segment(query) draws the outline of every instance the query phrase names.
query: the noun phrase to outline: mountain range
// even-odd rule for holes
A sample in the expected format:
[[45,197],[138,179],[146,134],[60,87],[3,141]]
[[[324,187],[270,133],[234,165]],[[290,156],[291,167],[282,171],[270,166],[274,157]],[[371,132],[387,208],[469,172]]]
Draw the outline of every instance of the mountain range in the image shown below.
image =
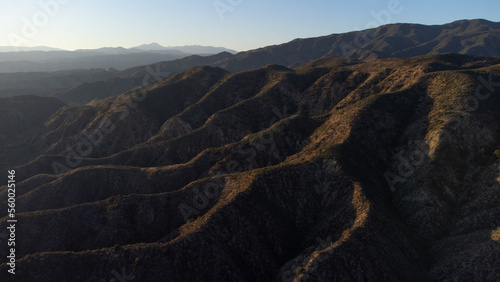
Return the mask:
[[62,49],[44,46],[36,46],[32,47],[20,46],[0,46],[0,52],[18,52],[37,51],[65,51]]
[[[415,24],[392,24],[373,29],[306,39],[298,39],[279,45],[265,47],[235,54],[224,52],[210,56],[204,56],[194,55],[174,60],[161,62],[123,70],[112,80],[94,83],[78,85],[75,89],[60,88],[53,95],[72,105],[87,103],[96,98],[118,95],[127,88],[131,89],[141,86],[143,78],[148,75],[148,70],[152,70],[163,75],[177,73],[199,65],[204,65],[223,68],[232,72],[238,72],[260,67],[270,64],[277,64],[292,68],[311,60],[328,57],[342,57],[354,60],[371,60],[379,58],[402,57],[441,53],[454,53],[484,56],[500,56],[500,24],[491,21],[479,20],[463,20],[443,25],[430,26]],[[0,89],[0,97],[13,95],[13,89]],[[139,46],[146,49],[159,47],[154,44]],[[123,78],[134,78],[137,83],[124,82]],[[22,94],[36,94],[29,91],[18,91]],[[109,65],[100,65],[105,68]],[[125,57],[130,55],[121,54]],[[6,90],[6,94],[1,93]]]
[[6,47],[0,47],[0,73],[65,71],[75,69],[100,68],[113,68],[121,70],[140,65],[145,65],[161,61],[170,60],[185,57],[192,54],[205,55],[215,54],[221,52],[229,52],[236,53],[236,51],[221,47],[201,46],[186,46],[164,47],[156,43],[152,43],[127,49],[122,47],[107,47],[96,49],[82,49],[73,51],[69,51],[46,47],[15,47],[19,49],[18,51],[12,51],[14,47]]
[[173,46],[165,47],[155,42],[149,44],[145,44],[138,46],[130,48],[129,50],[134,50],[154,51],[158,51],[177,50],[187,54],[195,54],[200,55],[215,54],[223,52],[228,52],[234,54],[239,52],[234,50],[222,47],[205,46],[195,45],[177,46]]
[[[118,54],[135,53],[143,51],[178,51],[187,54],[214,54],[224,52],[237,53],[237,51],[222,47],[204,46],[196,45],[174,46],[165,47],[155,42],[148,44],[144,44],[130,48],[118,47],[106,47],[95,49],[82,49],[74,50],[80,52],[87,51],[99,52],[107,54]],[[27,47],[21,46],[0,46],[0,52],[12,53],[17,52],[44,51],[48,52],[51,51],[68,51],[62,49],[44,46]]]
[[[474,19],[437,26],[396,24],[365,31],[295,41],[236,54],[225,52],[210,56],[195,56],[122,70],[94,70],[96,76],[111,76],[100,80],[85,82],[50,97],[28,96],[1,98],[0,145],[1,170],[16,169],[17,249],[16,276],[32,281],[108,281],[118,278],[139,281],[498,281],[500,277],[500,101],[500,24]],[[5,256],[0,267],[1,281],[17,281],[8,275]],[[363,34],[373,38],[353,51],[344,47],[355,44]],[[0,205],[8,206],[8,188],[1,186]],[[6,213],[0,222],[0,230],[7,230]]]

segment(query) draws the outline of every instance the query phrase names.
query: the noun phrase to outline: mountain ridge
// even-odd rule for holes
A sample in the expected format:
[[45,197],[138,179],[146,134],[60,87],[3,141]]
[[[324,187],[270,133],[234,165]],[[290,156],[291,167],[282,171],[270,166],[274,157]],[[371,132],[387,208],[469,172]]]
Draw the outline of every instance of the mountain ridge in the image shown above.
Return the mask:
[[[379,58],[402,57],[400,58],[439,53],[457,53],[469,55],[488,56],[500,56],[500,23],[483,20],[464,20],[442,25],[391,24],[368,30],[323,36],[315,38],[297,39],[278,45],[269,46],[235,54],[225,52],[215,55],[204,57],[192,56],[167,62],[160,62],[148,66],[136,67],[125,71],[122,73],[135,73],[135,75],[147,75],[146,68],[150,68],[164,73],[173,74],[200,65],[208,65],[225,69],[231,72],[239,72],[262,67],[269,64],[274,64],[294,68],[309,61],[327,57],[341,57],[353,60],[371,60]],[[355,44],[364,36],[368,36],[369,40],[362,44]],[[136,71],[142,68],[141,72]],[[374,33],[378,35],[372,37]]]
[[222,52],[229,52],[236,53],[236,51],[221,47],[191,45],[189,46],[182,46],[154,48],[151,50],[132,48],[114,47],[106,47],[95,49],[79,49],[74,51],[70,51],[47,47],[42,48],[32,47],[20,48],[16,53],[8,49],[16,47],[0,47],[0,73],[48,71],[62,71],[86,68],[112,68],[123,70],[140,65],[144,65],[181,58],[194,54],[203,55],[210,55]]
[[[135,66],[122,71],[114,80],[88,84],[84,84],[74,89],[62,90],[67,93],[55,93],[51,96],[59,97],[66,103],[72,105],[83,105],[93,100],[117,95],[127,90],[143,86],[141,80],[153,73],[160,78],[178,73],[196,66],[205,65],[222,68],[232,72],[238,72],[262,67],[269,64],[275,64],[293,68],[310,61],[325,57],[342,57],[354,60],[372,60],[376,58],[401,57],[409,57],[437,53],[457,53],[488,56],[500,56],[500,23],[483,20],[463,20],[443,25],[393,24],[385,25],[375,29],[339,34],[334,34],[316,38],[296,39],[286,43],[233,54],[225,52],[210,56],[204,56],[194,55],[170,61],[159,62],[148,65]],[[358,46],[356,44],[356,37],[361,38],[372,35],[378,30],[378,35]],[[137,80],[133,83],[125,82],[125,78],[133,78]],[[6,96],[15,92],[9,90]]]
[[[449,54],[438,54],[407,58],[388,58],[369,61],[356,61],[343,58],[321,58],[294,68],[275,65],[234,73],[215,67],[195,67],[147,86],[143,99],[136,100],[133,91],[96,101],[93,106],[59,108],[33,135],[41,150],[38,158],[17,167],[19,221],[18,240],[24,244],[16,264],[20,275],[38,280],[112,278],[110,271],[120,269],[139,280],[206,281],[273,281],[354,279],[396,281],[438,281],[455,278],[466,280],[498,280],[500,272],[495,263],[500,259],[498,188],[499,160],[493,153],[500,145],[497,121],[500,117],[500,100],[497,95],[484,96],[476,109],[466,103],[486,81],[495,89],[500,77],[500,58]],[[66,158],[77,151],[81,138],[98,130],[104,134],[88,154]],[[52,165],[56,162],[69,168],[58,175]],[[0,202],[6,203],[6,186],[0,188]],[[6,274],[6,263],[0,269]],[[39,271],[51,267],[51,272]]]

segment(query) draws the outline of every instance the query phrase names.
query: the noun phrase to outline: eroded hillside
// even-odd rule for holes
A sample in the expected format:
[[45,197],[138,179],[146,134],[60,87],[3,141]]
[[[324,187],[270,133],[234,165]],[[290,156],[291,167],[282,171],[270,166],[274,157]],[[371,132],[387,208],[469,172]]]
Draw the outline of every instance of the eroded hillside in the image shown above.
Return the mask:
[[[493,281],[500,279],[500,153],[494,154],[500,147],[500,59],[444,54],[401,59],[386,59],[364,62],[340,59],[319,59],[291,69],[275,65],[233,74],[219,68],[197,67],[135,91],[98,101],[85,107],[62,107],[31,135],[37,145],[39,157],[17,167],[18,250],[17,277],[26,277],[30,281],[109,281],[118,275],[139,281]],[[6,186],[0,189],[0,201],[6,205]],[[7,271],[4,262],[0,267],[3,276]]]

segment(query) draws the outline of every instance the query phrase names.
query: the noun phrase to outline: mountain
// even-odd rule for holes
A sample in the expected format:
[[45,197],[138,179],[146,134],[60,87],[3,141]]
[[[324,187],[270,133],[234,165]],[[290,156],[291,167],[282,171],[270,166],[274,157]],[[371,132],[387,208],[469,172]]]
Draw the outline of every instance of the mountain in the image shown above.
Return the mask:
[[[123,71],[119,74],[120,79],[98,83],[103,87],[99,88],[94,85],[83,85],[64,94],[58,94],[64,102],[71,104],[84,104],[93,100],[117,95],[122,92],[109,89],[124,90],[124,85],[130,85],[130,89],[141,86],[141,80],[148,76],[151,70],[166,75],[172,75],[196,66],[204,65],[222,68],[232,72],[239,72],[261,67],[270,64],[276,64],[293,68],[303,63],[320,58],[331,57],[341,57],[354,60],[365,60],[369,61],[378,58],[401,57],[407,57],[430,54],[452,52],[464,54],[488,56],[500,56],[500,23],[495,23],[483,20],[465,20],[437,26],[429,26],[413,24],[392,24],[373,29],[343,34],[335,34],[318,38],[298,39],[279,45],[266,47],[236,54],[225,52],[210,56],[191,56],[171,61],[155,63],[147,66],[134,67]],[[123,78],[136,78],[136,84],[124,83]],[[161,48],[159,44],[153,43],[143,48]],[[359,45],[360,38],[370,37],[363,45]],[[94,89],[85,94],[81,92],[88,88]]]
[[187,55],[178,51],[170,51],[161,53],[143,52],[119,53],[118,50],[106,49],[99,51],[90,50],[68,51],[52,51],[48,52],[44,51],[14,52],[10,52],[0,53],[0,73],[27,72],[39,72],[62,71],[77,69],[100,68],[113,68],[121,70],[140,65],[145,65],[167,60],[171,60],[181,58]]
[[84,105],[96,99],[102,99],[120,94],[135,88],[139,88],[145,85],[145,81],[151,83],[155,81],[178,73],[195,66],[204,65],[211,65],[220,60],[234,55],[226,52],[211,56],[204,56],[194,55],[181,59],[144,66],[134,67],[117,73],[113,78],[102,81],[97,81],[89,83],[84,83],[80,85],[62,92],[53,93],[53,96],[58,98],[69,105]]
[[295,67],[308,61],[324,57],[341,57],[360,60],[370,60],[395,57],[403,58],[428,54],[449,53],[454,53],[483,56],[500,56],[500,23],[477,19],[478,20],[463,20],[443,25],[395,24],[384,25],[378,28],[340,34],[334,34],[317,38],[297,39],[287,43],[275,46],[270,46],[240,53],[224,62],[220,62],[217,66],[221,67],[233,72],[260,67],[267,64],[277,64],[291,67]]
[[[73,88],[60,91],[40,88],[38,92],[26,91],[7,91],[5,95],[46,94],[60,98],[66,103],[72,105],[83,105],[95,99],[110,97],[143,85],[144,78],[151,80],[151,71],[158,80],[196,66],[204,65],[223,68],[232,72],[244,71],[270,64],[278,64],[293,68],[308,61],[326,57],[342,57],[354,60],[372,60],[376,58],[407,57],[429,54],[452,52],[464,54],[488,56],[500,56],[500,24],[483,20],[461,20],[449,24],[429,26],[413,24],[391,24],[374,29],[307,39],[297,39],[287,43],[234,54],[225,52],[209,56],[194,55],[186,57],[178,53],[166,55],[133,52],[145,50],[118,48],[103,48],[98,51],[116,55],[104,55],[91,50],[80,50],[76,52],[25,52],[23,57],[29,60],[43,60],[35,63],[0,62],[0,69],[24,71],[31,69],[47,69],[46,61],[55,62],[57,56],[65,56],[54,69],[99,66],[113,66],[122,71],[112,79],[78,85]],[[156,43],[135,47],[158,49],[176,47],[163,47]],[[179,59],[160,62],[162,56],[173,56]],[[0,52],[0,61],[14,57],[3,56]],[[92,57],[71,58],[76,55]],[[361,38],[369,39],[360,45]],[[173,52],[173,50],[164,50],[156,52]],[[150,66],[146,62],[154,62]]]
[[114,69],[89,69],[49,72],[30,72],[8,73],[0,73],[0,97],[5,97],[25,95],[54,96],[58,98],[69,105],[83,105],[95,99],[101,99],[117,95],[132,89],[143,86],[145,77],[149,81],[154,81],[179,72],[196,65],[209,65],[227,56],[233,56],[229,53],[223,53],[213,56],[203,56],[195,55],[187,57],[183,60],[176,60],[161,64],[157,64],[135,67],[122,71],[118,71]]
[[195,54],[202,55],[211,54],[215,54],[223,52],[228,52],[233,54],[237,53],[237,51],[229,49],[223,47],[203,46],[198,45],[178,46],[174,46],[164,47],[157,43],[153,42],[154,43],[140,45],[140,46],[133,47],[130,49],[135,49],[147,51],[156,51],[177,50],[183,52],[187,54]]
[[23,46],[0,46],[0,52],[18,52],[37,51],[64,51],[64,50],[57,48],[50,47],[44,46],[27,47]]
[[95,49],[81,49],[73,51],[68,51],[42,47],[28,47],[21,49],[25,52],[14,52],[11,47],[0,47],[0,73],[27,72],[38,72],[61,71],[76,69],[97,68],[113,68],[121,70],[141,65],[146,65],[162,61],[168,61],[185,57],[193,54],[204,55],[210,55],[222,52],[229,52],[236,53],[236,51],[221,47],[199,46],[189,46],[163,47],[155,43],[146,45],[142,45],[135,48],[111,47],[107,47]]
[[[341,57],[362,60],[371,60],[379,58],[402,57],[410,57],[428,54],[447,53],[454,53],[483,56],[500,56],[500,23],[479,19],[473,20],[464,20],[442,25],[392,24],[362,31],[331,35],[314,38],[298,39],[279,45],[265,47],[236,54],[212,65],[216,67],[221,67],[232,72],[237,72],[261,67],[268,64],[277,64],[293,68],[306,62],[325,57]],[[185,54],[191,54],[195,52],[204,55],[223,52],[234,54],[236,51],[220,47],[188,46],[164,47],[156,43],[151,43],[128,49],[122,48],[103,48],[95,50],[79,50],[75,52],[64,51],[54,52],[18,52],[0,53],[0,72],[54,71],[81,68],[105,68],[110,67],[122,70],[132,67],[183,58]],[[189,65],[184,70],[188,69],[197,65]]]
[[[500,178],[500,136],[498,128],[500,117],[500,58],[450,54],[437,54],[406,58],[393,58],[364,61],[342,58],[320,58],[293,68],[273,64],[235,74],[214,66],[198,66],[147,85],[143,89],[96,101],[92,105],[60,108],[27,134],[39,155],[35,158],[25,157],[21,146],[12,146],[9,160],[1,164],[4,170],[16,167],[16,243],[16,277],[7,275],[7,257],[0,258],[2,281],[94,281],[115,279],[145,281],[494,281],[500,280]],[[7,206],[7,186],[0,187],[0,203]],[[7,230],[5,210],[0,230]]]

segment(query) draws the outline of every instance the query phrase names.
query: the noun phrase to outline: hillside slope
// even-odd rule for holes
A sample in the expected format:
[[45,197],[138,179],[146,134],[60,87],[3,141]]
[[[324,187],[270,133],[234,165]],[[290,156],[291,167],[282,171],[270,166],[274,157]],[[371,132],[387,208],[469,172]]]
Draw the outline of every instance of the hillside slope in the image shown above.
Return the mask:
[[[108,98],[86,107],[63,107],[33,134],[41,149],[39,158],[17,167],[17,206],[18,212],[16,277],[32,281],[94,281],[116,279],[117,275],[140,281],[442,281],[495,281],[500,279],[500,161],[494,151],[500,149],[500,97],[500,59],[449,54],[402,59],[394,58],[367,62],[329,58],[312,61],[293,69],[274,65],[232,74],[220,68],[198,67],[175,75],[149,86],[140,96],[132,92]],[[15,281],[8,276],[4,257],[0,269],[3,281]],[[0,188],[0,202],[6,206],[6,186]]]
[[76,70],[53,72],[35,72],[13,73],[0,73],[0,98],[16,96],[24,96],[28,95],[47,96],[60,92],[64,92],[74,87],[84,84],[99,81],[103,81],[115,77],[119,71],[112,69],[79,69],[81,70]]
[[5,168],[6,165],[18,165],[30,160],[40,154],[40,149],[33,140],[33,135],[43,124],[49,117],[65,105],[58,99],[49,97],[27,96],[17,96],[8,98],[0,98],[0,160],[1,158],[0,168]]

